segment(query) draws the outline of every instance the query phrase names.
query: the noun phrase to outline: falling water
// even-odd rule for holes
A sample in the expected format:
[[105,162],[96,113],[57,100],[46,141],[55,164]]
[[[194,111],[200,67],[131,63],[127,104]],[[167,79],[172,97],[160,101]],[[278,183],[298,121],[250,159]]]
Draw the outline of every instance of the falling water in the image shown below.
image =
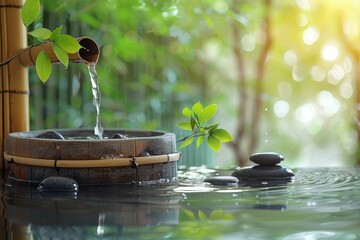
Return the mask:
[[102,139],[103,137],[103,128],[101,124],[100,111],[101,99],[101,95],[98,80],[98,78],[95,65],[88,65],[88,68],[90,76],[92,86],[93,102],[94,105],[96,109],[96,124],[94,128],[94,131],[95,135],[99,137],[99,139]]

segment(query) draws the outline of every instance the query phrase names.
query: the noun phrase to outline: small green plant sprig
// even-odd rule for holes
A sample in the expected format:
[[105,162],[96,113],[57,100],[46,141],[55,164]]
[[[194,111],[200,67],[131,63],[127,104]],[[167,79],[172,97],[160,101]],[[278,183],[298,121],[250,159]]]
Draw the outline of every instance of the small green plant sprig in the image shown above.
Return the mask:
[[[56,27],[56,29],[52,31],[46,28],[40,27],[36,28],[32,31],[27,33],[42,43],[47,41],[51,41],[53,50],[56,56],[63,65],[67,68],[69,62],[69,58],[68,54],[75,53],[82,47],[75,38],[67,34],[61,34],[62,26]],[[26,0],[22,8],[21,13],[21,17],[24,25],[27,27],[35,21],[40,12],[41,7],[39,0]],[[41,81],[45,83],[49,78],[51,74],[52,70],[52,65],[49,57],[43,49],[39,53],[36,59],[35,65],[37,74]]]
[[199,102],[198,102],[193,105],[191,109],[188,107],[183,108],[182,112],[183,116],[189,118],[189,121],[179,123],[177,126],[183,129],[192,131],[191,134],[178,141],[179,142],[184,141],[179,148],[183,148],[191,144],[196,138],[196,146],[200,147],[202,143],[206,140],[209,147],[214,151],[218,153],[221,147],[221,143],[228,142],[232,140],[232,136],[224,129],[218,128],[219,124],[208,125],[208,121],[214,116],[217,110],[217,104],[211,104],[205,107]]

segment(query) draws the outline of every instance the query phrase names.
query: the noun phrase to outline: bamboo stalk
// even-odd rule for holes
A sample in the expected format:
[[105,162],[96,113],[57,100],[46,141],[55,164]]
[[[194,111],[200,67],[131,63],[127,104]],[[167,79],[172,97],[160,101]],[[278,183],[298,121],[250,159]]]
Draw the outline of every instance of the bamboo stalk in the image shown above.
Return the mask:
[[164,163],[171,162],[179,160],[181,157],[181,153],[174,153],[162,155],[158,155],[142,157],[130,158],[114,158],[110,159],[88,160],[77,160],[73,159],[69,160],[63,160],[43,159],[24,157],[16,156],[5,153],[5,161],[25,165],[47,167],[70,168],[84,168],[107,167],[128,167],[132,166],[134,159],[138,165],[142,165]]
[[[28,77],[27,68],[18,65],[15,61],[1,67],[1,93],[1,106],[0,104],[1,112],[1,140],[0,138],[1,144],[1,152],[4,152],[4,148],[6,147],[6,139],[9,132],[16,131],[25,131],[29,129],[28,118]],[[21,21],[20,12],[22,5],[22,0],[1,0],[1,36],[1,63],[14,55],[22,49],[26,47],[26,30]],[[2,155],[1,162],[4,163]],[[3,163],[0,168],[4,168]]]
[[[90,38],[86,37],[77,38],[80,45],[84,47],[79,50],[79,51],[73,54],[69,54],[69,61],[77,63],[84,63],[88,65],[95,65],[99,58],[100,51],[98,46],[95,41]],[[21,52],[18,58],[20,62],[23,66],[34,66],[35,64],[36,58],[40,51],[44,50],[49,57],[51,62],[59,62],[53,50],[52,46],[53,42],[46,42],[36,46],[31,46],[27,49],[25,51]]]
[[[5,123],[4,119],[5,113],[4,104],[5,100],[4,89],[4,83],[7,82],[7,76],[8,66],[2,66],[4,67],[0,67],[0,75],[1,79],[0,88],[0,109],[1,107],[0,116],[1,125],[0,128],[0,151],[3,152],[4,146],[4,144],[2,140],[4,138],[5,134],[4,129],[5,131]],[[7,47],[6,30],[7,32],[6,23],[6,7],[5,9],[6,4],[5,0],[0,0],[0,55],[0,60],[1,62],[7,58]],[[1,159],[0,169],[4,169],[4,163]]]
[[[51,42],[44,43],[36,46],[27,47],[27,42],[26,29],[21,20],[21,11],[23,0],[0,0],[0,28],[0,44],[1,48],[0,53],[0,75],[1,79],[0,88],[0,119],[1,123],[0,128],[0,150],[3,154],[6,147],[7,137],[10,132],[25,131],[29,131],[29,89],[28,72],[27,67],[35,65],[36,58],[40,51],[44,50],[49,55],[51,62],[59,62],[53,51]],[[76,40],[84,47],[76,53],[68,55],[70,62],[80,62],[89,65],[95,65],[98,60],[100,51],[98,46],[95,41],[87,37],[83,37]],[[4,169],[4,157],[2,154],[1,159],[0,169]]]

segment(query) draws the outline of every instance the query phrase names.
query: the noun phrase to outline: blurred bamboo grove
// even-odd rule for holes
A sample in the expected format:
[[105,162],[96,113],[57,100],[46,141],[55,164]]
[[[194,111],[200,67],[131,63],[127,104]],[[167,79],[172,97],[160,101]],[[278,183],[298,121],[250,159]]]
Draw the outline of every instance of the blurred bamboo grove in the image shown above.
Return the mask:
[[[256,151],[276,151],[284,155],[289,166],[334,166],[355,164],[358,144],[357,135],[357,89],[360,76],[359,70],[360,58],[360,2],[353,0],[340,1],[332,0],[264,0],[260,1],[214,0],[181,1],[177,0],[70,0],[43,1],[44,13],[37,23],[52,29],[62,24],[65,32],[74,36],[88,36],[97,41],[101,49],[101,56],[97,67],[102,95],[102,122],[105,128],[127,128],[158,129],[175,132],[179,139],[185,135],[175,125],[182,120],[181,109],[198,101],[218,104],[217,121],[233,135],[235,141],[222,147],[219,154],[215,155],[205,147],[184,149],[182,164],[230,167],[232,165],[248,165],[248,155]],[[44,86],[31,68],[31,129],[56,128],[92,128],[95,123],[95,109],[92,104],[91,88],[87,67],[72,63],[67,70],[60,66],[55,67],[49,81]]]

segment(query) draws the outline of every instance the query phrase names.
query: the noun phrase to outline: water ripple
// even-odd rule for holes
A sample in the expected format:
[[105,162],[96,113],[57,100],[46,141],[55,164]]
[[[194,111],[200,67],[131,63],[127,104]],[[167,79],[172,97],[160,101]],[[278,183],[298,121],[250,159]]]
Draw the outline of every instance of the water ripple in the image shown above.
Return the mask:
[[360,189],[360,179],[359,177],[360,173],[359,169],[346,169],[328,168],[314,169],[303,169],[296,171],[295,176],[295,182],[294,186],[298,190],[302,190],[308,192],[331,192],[348,191],[354,189]]

